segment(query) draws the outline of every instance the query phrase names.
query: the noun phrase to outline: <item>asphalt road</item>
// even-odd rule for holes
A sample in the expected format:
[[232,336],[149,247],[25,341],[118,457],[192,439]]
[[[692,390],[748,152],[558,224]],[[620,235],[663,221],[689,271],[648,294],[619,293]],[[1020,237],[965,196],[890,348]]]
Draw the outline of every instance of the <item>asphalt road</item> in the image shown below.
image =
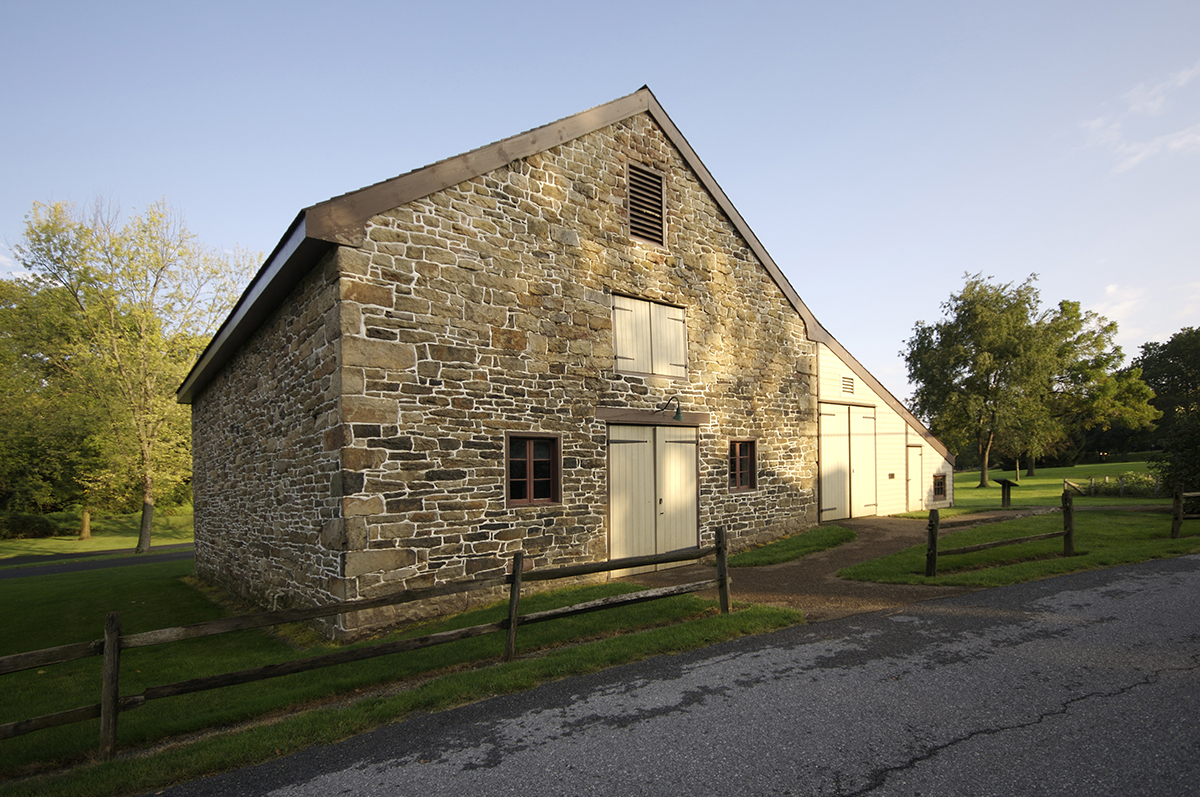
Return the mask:
[[[60,574],[143,564],[183,560],[193,558],[195,548],[191,543],[154,546],[148,554],[135,555],[130,550],[111,550],[70,554],[41,555],[17,557],[0,560],[0,579],[7,579]],[[110,557],[101,559],[95,557]]]
[[859,615],[723,644],[677,656],[661,657],[436,714],[421,715],[341,743],[159,792],[172,797],[264,795],[568,795],[1187,795],[1200,792],[1200,555],[1096,571],[912,605],[902,610]]

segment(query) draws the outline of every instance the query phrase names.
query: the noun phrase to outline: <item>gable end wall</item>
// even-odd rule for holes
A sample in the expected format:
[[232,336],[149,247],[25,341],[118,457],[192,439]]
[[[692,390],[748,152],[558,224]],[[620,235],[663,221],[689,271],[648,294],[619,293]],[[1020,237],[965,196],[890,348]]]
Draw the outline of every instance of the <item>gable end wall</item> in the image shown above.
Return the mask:
[[[699,525],[702,545],[710,543],[721,524],[741,547],[816,523],[816,352],[799,315],[674,147],[645,113],[373,217],[361,248],[340,247],[313,272],[197,400],[194,409],[197,470],[210,469],[206,480],[197,480],[197,570],[267,604],[363,598],[504,573],[516,549],[525,549],[527,567],[559,566],[609,557],[607,424],[597,416],[604,407],[650,411],[677,394],[685,413],[707,413],[698,435]],[[685,307],[688,320],[688,378],[683,381],[614,371],[611,299],[613,292]],[[553,506],[509,507],[505,494],[505,434],[556,434],[562,443],[562,502]],[[628,157],[666,175],[667,246],[639,243],[627,235],[625,171]],[[735,493],[727,489],[729,440],[756,439],[758,489]],[[414,615],[411,607],[341,617],[334,634],[349,637]]]

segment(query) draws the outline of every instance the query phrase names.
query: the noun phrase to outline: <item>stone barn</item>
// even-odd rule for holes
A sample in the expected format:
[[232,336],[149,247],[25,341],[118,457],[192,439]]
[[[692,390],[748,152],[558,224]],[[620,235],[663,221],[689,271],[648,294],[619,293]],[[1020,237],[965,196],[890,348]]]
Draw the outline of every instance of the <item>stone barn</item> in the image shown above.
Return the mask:
[[[265,607],[315,605],[504,574],[514,551],[524,549],[527,566],[564,565],[710,544],[721,525],[736,547],[798,531],[824,520],[951,505],[952,459],[944,447],[818,323],[647,87],[607,104],[301,210],[177,393],[192,406],[197,574]],[[347,639],[402,619],[391,610],[343,615],[325,630]]]

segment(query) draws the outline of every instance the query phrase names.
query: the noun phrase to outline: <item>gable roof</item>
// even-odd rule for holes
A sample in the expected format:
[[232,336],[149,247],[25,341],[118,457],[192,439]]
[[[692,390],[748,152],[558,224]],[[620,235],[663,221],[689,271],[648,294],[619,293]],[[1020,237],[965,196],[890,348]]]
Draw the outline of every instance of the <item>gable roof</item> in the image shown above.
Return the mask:
[[513,162],[646,112],[674,146],[746,242],[805,323],[810,340],[824,344],[944,457],[950,454],[943,444],[818,322],[647,86],[631,94],[563,119],[302,209],[176,392],[178,402],[189,404],[325,253],[334,245],[361,246],[366,237],[366,222],[374,216],[484,174]]

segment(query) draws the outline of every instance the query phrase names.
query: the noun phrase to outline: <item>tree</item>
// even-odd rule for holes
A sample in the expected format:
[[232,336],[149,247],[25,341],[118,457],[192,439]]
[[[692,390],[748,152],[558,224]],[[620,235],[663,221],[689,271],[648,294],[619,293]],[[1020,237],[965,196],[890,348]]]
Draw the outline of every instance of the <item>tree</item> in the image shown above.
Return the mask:
[[246,253],[217,254],[201,246],[175,213],[160,201],[123,224],[117,213],[98,203],[86,214],[65,203],[35,204],[26,219],[23,241],[13,249],[19,261],[32,275],[30,285],[49,310],[42,314],[50,331],[40,337],[37,355],[79,397],[88,396],[102,420],[107,434],[94,440],[97,456],[85,480],[92,489],[120,490],[124,471],[134,475],[141,494],[142,513],[138,552],[148,552],[156,492],[184,480],[190,473],[188,410],[174,402],[174,391],[233,302],[250,260]]
[[1154,406],[1164,414],[1159,426],[1160,437],[1165,438],[1170,436],[1172,428],[1183,416],[1195,412],[1200,405],[1200,328],[1185,327],[1176,333],[1166,343],[1148,342],[1141,346],[1141,353],[1133,362],[1133,366],[1140,368],[1144,381],[1155,391]]
[[1177,416],[1163,440],[1163,450],[1154,456],[1149,467],[1158,474],[1164,484],[1171,488],[1177,484],[1181,484],[1185,492],[1194,492],[1200,489],[1200,412],[1180,412]]
[[1033,459],[1052,453],[1077,438],[1081,431],[1118,423],[1145,424],[1155,415],[1148,403],[1150,392],[1133,374],[1122,377],[1115,372],[1123,357],[1113,342],[1117,325],[1081,308],[1077,302],[1063,301],[1056,307],[1043,311],[1033,275],[1020,284],[994,284],[980,274],[966,274],[964,288],[943,304],[944,319],[936,324],[917,323],[904,356],[914,386],[913,409],[953,451],[973,446],[981,462],[980,488],[989,484],[989,459],[994,452]]
[[1013,431],[1028,402],[1029,371],[1039,350],[1031,334],[1039,298],[1032,277],[1020,285],[992,285],[980,275],[966,275],[964,288],[941,306],[946,317],[933,326],[919,320],[903,354],[916,390],[912,399],[913,409],[953,451],[973,446],[978,454],[981,470],[980,487],[988,485],[989,460],[998,437]]
[[64,317],[54,291],[38,292],[30,283],[19,280],[0,280],[0,508],[41,513],[80,504],[85,496],[85,474],[96,467],[98,437],[105,429],[89,396],[75,392],[53,368],[42,342],[59,338]]
[[1082,312],[1078,302],[1063,300],[1054,311],[1045,315],[1043,344],[1053,355],[1049,377],[1041,386],[1040,421],[1044,434],[1019,451],[1029,456],[1031,474],[1036,457],[1074,451],[1076,460],[1096,432],[1117,429],[1133,430],[1151,427],[1158,414],[1150,402],[1154,392],[1143,382],[1138,368],[1121,369],[1123,358],[1122,350],[1113,343],[1118,330],[1117,325],[1092,312]]
[[1147,382],[1155,391],[1154,403],[1164,414],[1159,426],[1158,442],[1163,449],[1150,465],[1168,485],[1183,484],[1186,492],[1200,489],[1200,329],[1187,327],[1174,334],[1166,343],[1148,342],[1141,347],[1141,354],[1133,363],[1142,369]]

